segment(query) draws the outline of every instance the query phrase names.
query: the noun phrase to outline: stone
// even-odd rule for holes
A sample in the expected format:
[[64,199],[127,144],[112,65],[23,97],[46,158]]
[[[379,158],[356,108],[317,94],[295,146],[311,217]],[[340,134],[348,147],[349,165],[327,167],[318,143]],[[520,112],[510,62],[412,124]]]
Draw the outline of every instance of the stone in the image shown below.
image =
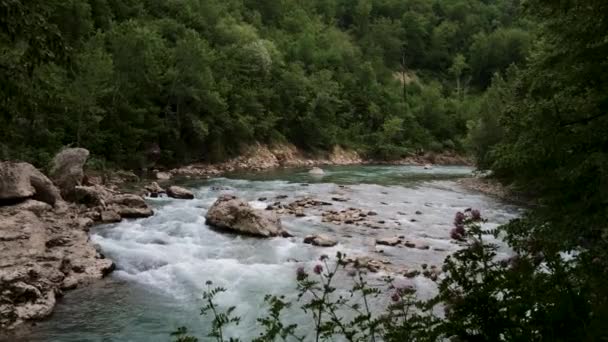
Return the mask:
[[419,275],[420,275],[421,272],[418,270],[405,270],[404,272],[404,276],[408,278],[413,278]]
[[312,175],[324,175],[325,173],[321,168],[317,167],[314,167],[307,172]]
[[261,201],[262,202],[267,200],[267,197],[261,197],[257,199],[259,200],[257,201]]
[[114,194],[106,200],[108,207],[116,212],[123,218],[139,218],[152,216],[154,212],[151,208],[142,197],[134,194]]
[[382,238],[376,239],[376,244],[383,245],[391,246],[395,246],[401,243],[401,239],[397,237],[394,237],[390,238]]
[[304,217],[306,216],[303,210],[301,209],[299,209],[295,211],[294,215],[297,217]]
[[101,222],[106,223],[111,223],[120,222],[122,219],[120,215],[115,211],[111,210],[105,210],[101,212],[101,216],[100,218]]
[[341,202],[345,202],[349,200],[348,198],[342,197],[336,197],[338,196],[330,198],[334,201]]
[[376,216],[377,214],[377,212],[373,211],[368,211],[367,215],[370,216]]
[[168,172],[157,172],[156,175],[155,174],[157,180],[159,180],[164,181],[169,180],[172,178],[172,174]]
[[22,209],[17,211],[13,208],[0,208],[0,331],[13,328],[26,321],[42,319],[51,314],[56,302],[56,295],[61,294],[63,290],[68,290],[101,278],[113,270],[113,261],[102,258],[91,243],[87,233],[82,230],[78,220],[84,218],[78,216],[78,207],[74,205],[66,206],[67,214],[48,210],[39,217],[29,210]]
[[108,189],[103,186],[99,185],[95,185],[91,186],[77,186],[73,189],[71,197],[72,201],[76,203],[83,204],[89,207],[98,206],[105,206],[107,200],[113,196],[112,192]]
[[16,205],[11,207],[12,210],[25,210],[30,211],[34,213],[39,216],[43,213],[52,209],[51,205],[47,203],[31,199],[29,199]]
[[161,194],[166,192],[165,191],[157,182],[153,182],[146,186],[145,185],[145,190],[148,192],[151,197],[157,197]]
[[319,234],[317,235],[310,235],[305,237],[303,241],[304,243],[322,247],[331,247],[336,245],[338,243],[334,239],[324,234]]
[[403,243],[405,244],[404,245],[409,248],[415,248],[416,246],[416,244],[412,242],[408,241],[407,241]]
[[58,202],[62,202],[62,198],[59,189],[41,172],[32,165],[28,163],[20,162],[10,162],[0,162],[0,203],[17,203],[29,198],[47,203],[53,206]]
[[422,215],[423,213],[422,212],[418,210],[418,211],[415,212],[416,215]]
[[209,209],[206,215],[206,223],[211,226],[232,231],[237,233],[241,233],[265,237],[284,236],[288,234],[283,228],[280,219],[274,213],[267,211],[252,208],[247,202],[230,195],[221,195]]
[[170,197],[178,199],[192,199],[194,198],[194,194],[189,190],[182,187],[176,186],[170,186],[166,191],[167,195]]
[[50,177],[60,190],[63,197],[68,200],[72,200],[73,192],[76,186],[82,185],[84,174],[83,168],[89,156],[89,151],[83,148],[66,148],[59,152],[52,160],[50,170]]

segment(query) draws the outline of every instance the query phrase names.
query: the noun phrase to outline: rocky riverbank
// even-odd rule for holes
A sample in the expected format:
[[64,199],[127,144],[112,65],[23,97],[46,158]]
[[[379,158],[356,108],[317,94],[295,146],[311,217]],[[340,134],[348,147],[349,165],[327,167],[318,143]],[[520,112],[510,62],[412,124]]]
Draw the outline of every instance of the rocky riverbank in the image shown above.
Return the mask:
[[276,168],[309,167],[331,165],[352,165],[375,164],[404,165],[473,165],[470,159],[452,152],[434,153],[430,152],[392,161],[384,161],[365,159],[355,151],[336,146],[329,152],[324,155],[310,155],[303,152],[294,146],[289,144],[272,145],[272,146],[257,144],[244,151],[241,156],[221,163],[212,164],[204,163],[197,163],[169,170],[165,172],[156,172],[156,177],[160,180],[166,180],[174,176],[194,178],[217,176],[228,172],[239,171],[258,171]]
[[117,222],[125,218],[147,217],[154,213],[142,197],[85,181],[83,167],[90,153],[84,149],[64,149],[54,159],[48,177],[30,164],[6,161],[0,163],[0,330],[12,329],[26,322],[41,319],[51,314],[57,299],[67,290],[85,285],[110,273],[114,268],[113,262],[100,253],[90,241],[87,231],[96,223]]

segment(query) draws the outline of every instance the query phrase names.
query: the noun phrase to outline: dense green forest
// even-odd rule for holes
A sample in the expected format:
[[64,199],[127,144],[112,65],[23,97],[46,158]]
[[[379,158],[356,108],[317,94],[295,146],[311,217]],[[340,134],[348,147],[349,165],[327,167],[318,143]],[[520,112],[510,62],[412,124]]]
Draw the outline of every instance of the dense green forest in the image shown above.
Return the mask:
[[181,163],[196,160],[217,161],[238,153],[240,146],[253,142],[290,142],[308,151],[324,151],[337,144],[355,149],[373,158],[396,158],[421,150],[464,150],[468,126],[474,125],[483,106],[482,97],[494,74],[524,60],[531,42],[531,23],[520,19],[518,1],[510,0],[195,0],[60,0],[36,1],[0,0],[0,72],[1,80],[0,157],[31,161],[44,166],[52,154],[64,145],[87,147],[95,157],[122,167],[138,168],[146,165],[149,155],[160,152],[162,163]]

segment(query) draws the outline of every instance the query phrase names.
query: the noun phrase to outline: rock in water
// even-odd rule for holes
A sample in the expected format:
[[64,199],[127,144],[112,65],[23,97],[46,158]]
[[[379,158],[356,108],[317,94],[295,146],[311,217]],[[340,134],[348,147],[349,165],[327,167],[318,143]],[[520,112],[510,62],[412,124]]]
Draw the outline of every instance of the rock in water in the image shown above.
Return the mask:
[[322,247],[331,247],[336,245],[338,243],[334,239],[326,235],[322,234],[317,234],[319,235],[310,235],[305,237],[303,241],[304,243]]
[[309,174],[314,175],[324,175],[325,173],[321,168],[317,167],[313,167],[313,168],[309,170]]
[[170,186],[166,191],[167,195],[170,197],[178,199],[192,199],[194,198],[194,194],[189,190],[182,187],[176,186]]
[[65,199],[72,200],[74,195],[74,190],[76,186],[82,185],[84,174],[83,168],[89,156],[89,151],[83,148],[67,148],[59,152],[52,160],[51,165],[50,176],[54,183],[59,187],[61,194]]
[[145,190],[149,193],[150,197],[157,197],[161,194],[166,192],[165,191],[157,182],[152,182],[152,183],[146,186],[145,185]]
[[221,195],[208,211],[206,215],[206,223],[214,227],[231,230],[238,233],[242,233],[266,237],[277,236],[285,236],[289,234],[282,228],[280,219],[273,213],[252,208],[248,203],[230,195]]
[[58,202],[63,202],[59,191],[48,178],[32,165],[24,162],[10,162],[0,162],[0,202],[16,203],[24,200],[30,198],[47,203],[54,206]]
[[131,194],[116,194],[106,200],[108,207],[116,212],[123,218],[135,218],[148,217],[153,215],[153,211],[149,205],[145,201],[142,197],[137,195]]
[[394,238],[382,238],[376,239],[376,244],[380,245],[395,246],[401,243],[401,239],[397,237],[392,237]]
[[433,168],[431,164],[425,164],[424,167],[424,169],[432,169]]

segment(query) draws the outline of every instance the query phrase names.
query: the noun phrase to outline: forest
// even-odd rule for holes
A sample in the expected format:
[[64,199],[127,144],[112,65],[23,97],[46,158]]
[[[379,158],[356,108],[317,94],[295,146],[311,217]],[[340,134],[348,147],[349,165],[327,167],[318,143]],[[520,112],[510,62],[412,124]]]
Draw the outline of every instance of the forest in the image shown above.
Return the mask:
[[0,66],[2,107],[0,157],[26,160],[43,166],[61,146],[85,147],[102,163],[132,169],[145,168],[150,151],[160,153],[161,164],[177,164],[201,160],[215,162],[238,154],[241,146],[254,142],[289,142],[309,152],[322,152],[337,144],[356,150],[371,159],[396,159],[420,151],[465,151],[468,127],[477,121],[483,108],[482,96],[495,74],[504,72],[511,64],[522,62],[530,45],[533,25],[520,17],[517,1],[337,0],[186,0],[66,0],[32,1],[2,0],[0,16]]
[[490,170],[495,178],[535,200],[522,217],[496,229],[516,254],[507,264],[487,258],[493,251],[471,232],[469,247],[446,263],[451,275],[440,284],[439,300],[450,307],[443,320],[406,326],[411,340],[440,340],[449,335],[463,341],[605,341],[608,337],[608,63],[608,2],[601,0],[185,0],[58,0],[36,1],[0,0],[0,107],[0,159],[22,159],[43,166],[61,146],[81,146],[90,150],[96,162],[126,168],[145,168],[149,152],[159,150],[161,163],[168,165],[201,160],[213,162],[237,155],[241,146],[254,142],[288,142],[310,152],[323,151],[336,144],[357,150],[368,158],[395,159],[419,151],[454,151],[471,154],[480,169]]

